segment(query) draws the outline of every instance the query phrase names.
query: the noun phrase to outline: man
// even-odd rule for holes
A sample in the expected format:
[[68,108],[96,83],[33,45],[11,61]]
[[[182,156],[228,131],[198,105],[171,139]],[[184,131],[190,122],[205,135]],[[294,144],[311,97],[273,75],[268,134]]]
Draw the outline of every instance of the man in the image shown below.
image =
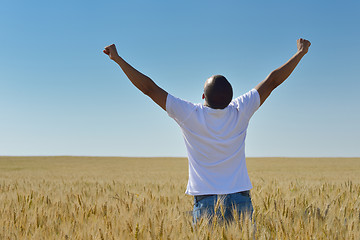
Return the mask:
[[245,159],[245,142],[246,132],[250,118],[269,96],[273,90],[288,78],[308,50],[311,42],[300,38],[297,42],[297,52],[282,66],[272,72],[252,90],[233,100],[233,92],[230,84],[224,76],[218,75],[213,76],[206,80],[203,94],[204,104],[194,104],[177,98],[169,94],[158,86],[148,77],[136,70],[119,56],[114,44],[105,47],[103,52],[118,64],[133,84],[163,109],[176,121],[182,130],[188,155],[189,167],[189,178],[186,193],[194,196],[194,208],[193,213],[194,223],[204,216],[213,217],[215,206],[221,199],[222,211],[218,216],[227,220],[233,220],[233,210],[236,209],[239,217],[241,213],[252,213],[253,209],[249,191],[252,187],[247,171]]

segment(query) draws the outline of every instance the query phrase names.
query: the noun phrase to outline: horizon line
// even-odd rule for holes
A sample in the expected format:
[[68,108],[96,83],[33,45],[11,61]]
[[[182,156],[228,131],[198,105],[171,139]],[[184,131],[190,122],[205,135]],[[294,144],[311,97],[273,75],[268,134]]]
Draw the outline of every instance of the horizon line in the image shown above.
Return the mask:
[[[187,156],[111,156],[91,155],[0,155],[0,157],[83,157],[104,158],[187,158]],[[360,158],[360,156],[345,156],[347,157],[341,156],[248,156],[245,158]]]

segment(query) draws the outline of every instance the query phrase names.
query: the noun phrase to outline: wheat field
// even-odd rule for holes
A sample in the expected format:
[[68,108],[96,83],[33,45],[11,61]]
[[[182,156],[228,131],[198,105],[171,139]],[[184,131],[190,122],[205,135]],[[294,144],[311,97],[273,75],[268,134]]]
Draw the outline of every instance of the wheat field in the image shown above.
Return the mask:
[[193,198],[184,194],[187,181],[187,160],[183,158],[131,158],[109,157],[57,157],[0,157],[0,239],[228,239],[360,239],[360,158],[247,158],[248,171],[254,187],[251,192],[254,209],[253,220],[245,219],[225,225],[214,222],[209,225],[205,220],[194,226],[190,212],[193,206]]

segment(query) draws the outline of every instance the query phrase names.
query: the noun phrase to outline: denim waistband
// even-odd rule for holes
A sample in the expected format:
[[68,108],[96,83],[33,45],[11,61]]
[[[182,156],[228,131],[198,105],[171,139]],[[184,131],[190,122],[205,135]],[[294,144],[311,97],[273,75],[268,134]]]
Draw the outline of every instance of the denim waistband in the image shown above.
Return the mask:
[[246,190],[246,191],[239,192],[228,194],[216,194],[202,195],[198,195],[194,196],[195,202],[201,201],[202,200],[208,197],[217,196],[225,196],[223,195],[227,196],[228,195],[239,194],[246,197],[250,197],[250,190]]

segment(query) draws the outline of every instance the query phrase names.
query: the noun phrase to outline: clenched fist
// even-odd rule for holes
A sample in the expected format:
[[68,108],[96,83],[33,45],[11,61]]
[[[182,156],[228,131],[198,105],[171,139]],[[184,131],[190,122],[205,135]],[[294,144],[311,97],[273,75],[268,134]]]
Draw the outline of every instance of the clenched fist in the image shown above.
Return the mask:
[[305,54],[307,53],[309,48],[311,44],[308,40],[300,38],[300,39],[297,40],[297,47],[299,52],[303,52]]
[[118,57],[119,57],[118,53],[117,52],[116,46],[113,44],[110,45],[105,47],[103,51],[106,54],[110,57],[110,59],[114,60]]

